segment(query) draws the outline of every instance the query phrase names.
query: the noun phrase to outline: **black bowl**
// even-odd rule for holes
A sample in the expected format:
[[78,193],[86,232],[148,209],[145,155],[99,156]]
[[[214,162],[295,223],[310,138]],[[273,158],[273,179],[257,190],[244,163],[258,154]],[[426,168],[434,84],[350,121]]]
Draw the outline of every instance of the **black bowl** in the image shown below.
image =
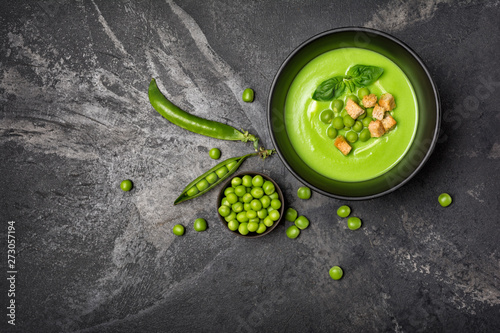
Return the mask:
[[[349,200],[361,200],[375,198],[391,192],[405,184],[420,170],[431,154],[436,143],[439,131],[441,113],[439,94],[429,72],[420,58],[406,45],[391,35],[372,29],[351,27],[331,30],[315,36],[306,41],[291,53],[280,67],[274,79],[269,96],[268,105],[268,124],[272,140],[280,158],[291,173],[297,178],[315,191],[334,198]],[[314,58],[326,52],[336,49],[347,47],[354,47],[374,51],[390,59],[403,70],[413,86],[416,96],[419,109],[417,130],[412,145],[402,159],[391,169],[382,175],[369,180],[357,182],[345,182],[329,178],[320,174],[312,169],[298,156],[289,139],[284,122],[285,102],[288,91],[293,80],[303,67]]]

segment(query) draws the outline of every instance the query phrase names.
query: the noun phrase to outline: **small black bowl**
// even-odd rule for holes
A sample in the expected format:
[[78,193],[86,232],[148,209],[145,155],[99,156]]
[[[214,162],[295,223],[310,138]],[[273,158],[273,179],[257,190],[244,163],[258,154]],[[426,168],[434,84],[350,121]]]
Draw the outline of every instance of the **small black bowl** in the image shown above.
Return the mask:
[[[283,218],[284,212],[284,198],[281,190],[277,183],[271,178],[265,174],[253,171],[248,171],[246,172],[242,172],[232,176],[226,181],[221,189],[217,198],[217,213],[221,222],[225,227],[228,231],[241,237],[248,238],[256,238],[264,236],[270,233],[280,222]],[[266,180],[271,181],[274,185],[279,198],[282,204],[279,210],[280,214],[280,218],[270,227],[262,234],[258,234],[255,232],[250,232],[246,235],[243,235],[236,231],[229,230],[227,223],[224,218],[218,213],[218,209],[224,196],[224,192],[226,188],[231,187],[231,180],[235,177],[242,177],[246,175],[254,176],[258,175],[262,176]]]
[[[418,55],[405,44],[389,34],[372,29],[356,27],[350,27],[331,30],[312,37],[296,48],[286,59],[279,69],[272,84],[268,102],[268,125],[273,143],[281,159],[290,172],[299,180],[319,193],[335,198],[347,200],[361,200],[375,198],[391,192],[399,188],[409,181],[422,167],[429,158],[435,146],[439,133],[441,110],[439,95],[435,84],[432,79],[428,70]],[[417,132],[410,148],[397,165],[385,173],[375,178],[359,182],[345,182],[329,178],[318,173],[299,157],[292,145],[286,130],[284,117],[286,97],[293,80],[300,71],[309,61],[326,52],[345,47],[361,48],[376,52],[393,61],[406,74],[414,89],[419,109]]]

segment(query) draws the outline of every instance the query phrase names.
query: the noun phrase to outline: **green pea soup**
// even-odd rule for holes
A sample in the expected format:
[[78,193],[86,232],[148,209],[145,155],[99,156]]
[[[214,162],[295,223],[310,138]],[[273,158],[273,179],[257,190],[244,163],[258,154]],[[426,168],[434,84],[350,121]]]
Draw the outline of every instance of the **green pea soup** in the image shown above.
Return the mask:
[[[293,147],[302,160],[317,172],[332,179],[348,182],[365,181],[384,174],[398,163],[410,148],[416,132],[418,115],[418,106],[414,90],[410,82],[402,70],[392,61],[378,53],[364,49],[354,48],[341,48],[321,54],[306,64],[293,80],[287,95],[285,105],[285,126]],[[320,119],[321,112],[328,109],[333,109],[332,102],[320,102],[312,99],[312,95],[319,84],[332,77],[339,75],[345,75],[350,67],[357,64],[377,66],[383,68],[384,72],[378,80],[367,88],[378,97],[387,92],[395,96],[396,108],[389,113],[398,121],[396,127],[392,130],[379,138],[371,138],[364,143],[360,140],[349,144],[353,147],[351,151],[346,157],[335,147],[334,142],[327,134],[328,127],[332,124],[325,124]],[[338,98],[346,102],[346,96],[357,93],[346,90],[343,95]],[[339,135],[345,135],[350,130],[340,130]],[[335,116],[341,115],[337,112]]]

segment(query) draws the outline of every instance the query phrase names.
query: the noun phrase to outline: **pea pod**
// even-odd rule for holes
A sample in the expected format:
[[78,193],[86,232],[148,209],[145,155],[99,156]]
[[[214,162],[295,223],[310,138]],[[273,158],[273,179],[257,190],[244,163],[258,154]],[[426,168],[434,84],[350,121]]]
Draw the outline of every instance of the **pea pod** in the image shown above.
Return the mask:
[[148,96],[153,108],[165,118],[174,124],[192,132],[214,138],[225,140],[239,140],[244,142],[251,141],[255,142],[257,138],[246,131],[242,132],[229,125],[206,119],[193,115],[183,110],[175,105],[164,96],[159,89],[154,78],[153,78],[150,83],[148,91]]
[[[176,205],[182,202],[201,196],[215,187],[222,182],[237,170],[242,163],[249,157],[259,155],[259,153],[253,153],[242,156],[230,158],[218,164],[197,178],[187,185],[179,197],[175,200],[174,205]],[[217,179],[211,184],[207,179],[213,178],[212,174],[217,175]],[[219,170],[225,171],[224,168],[227,168],[227,172],[220,172]]]

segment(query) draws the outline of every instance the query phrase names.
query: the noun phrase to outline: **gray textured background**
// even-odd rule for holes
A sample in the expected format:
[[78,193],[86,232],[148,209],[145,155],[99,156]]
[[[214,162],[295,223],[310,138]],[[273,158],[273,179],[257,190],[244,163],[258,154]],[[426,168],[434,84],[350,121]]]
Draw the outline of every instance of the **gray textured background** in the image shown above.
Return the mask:
[[[500,329],[499,177],[500,137],[499,1],[316,1],[305,4],[301,1],[76,1],[57,0],[36,2],[0,1],[0,231],[2,250],[6,254],[7,220],[16,220],[18,242],[17,327],[6,325],[6,309],[1,311],[1,332],[233,332],[380,331],[411,332],[491,332]],[[269,235],[257,240],[240,239],[227,232],[216,218],[215,191],[192,202],[173,207],[171,203],[187,183],[217,162],[208,158],[208,149],[219,146],[225,159],[252,150],[248,144],[215,140],[186,132],[166,122],[148,105],[147,88],[151,76],[157,77],[161,88],[175,103],[199,115],[251,130],[271,144],[265,122],[265,104],[272,79],[282,61],[296,46],[314,34],[333,28],[352,25],[372,27],[389,32],[409,44],[425,61],[439,88],[444,113],[442,139],[424,169],[402,189],[376,200],[350,203],[354,213],[365,221],[361,229],[353,233],[334,212],[342,202],[315,193],[310,201],[302,201],[294,194],[301,184],[290,175],[276,156],[264,162],[252,158],[240,170],[258,170],[272,175],[285,192],[287,203],[311,219],[311,225],[296,241],[286,238],[284,222]],[[437,196],[444,191],[451,193],[455,203],[446,210],[437,205]],[[340,264],[346,273],[341,281],[331,281],[327,269]],[[196,217],[204,217],[210,225],[207,232],[197,233],[191,228]],[[253,86],[257,100],[251,104],[241,103],[241,91]],[[132,178],[136,188],[127,194],[119,189],[120,180]],[[175,237],[170,230],[178,222],[188,227],[184,237]],[[1,309],[7,306],[5,277],[0,279]],[[5,275],[6,261],[2,254],[0,277]]]

